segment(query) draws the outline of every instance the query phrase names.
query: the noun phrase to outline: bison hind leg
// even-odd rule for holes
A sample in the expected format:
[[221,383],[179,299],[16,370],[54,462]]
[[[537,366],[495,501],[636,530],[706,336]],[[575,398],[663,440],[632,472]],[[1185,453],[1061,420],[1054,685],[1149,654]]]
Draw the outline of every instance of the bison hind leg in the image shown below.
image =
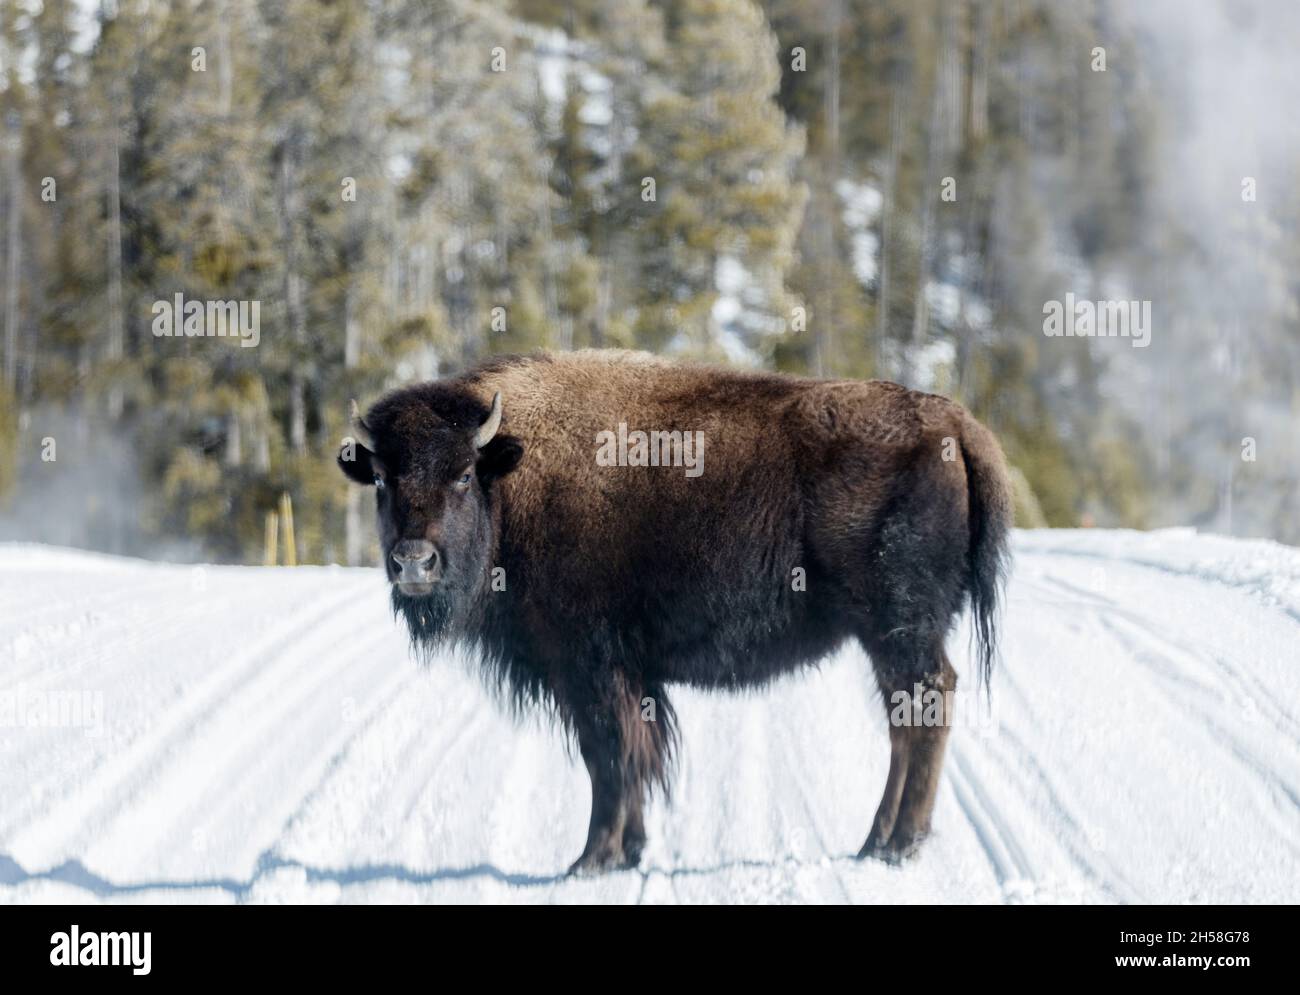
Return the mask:
[[919,653],[901,653],[894,647],[876,646],[872,653],[878,683],[889,721],[890,761],[884,792],[867,839],[857,855],[897,863],[914,855],[929,833],[946,745],[952,722],[957,676],[938,640]]
[[896,862],[913,854],[927,835],[952,718],[957,679],[943,645],[965,603],[969,529],[963,513],[964,483],[959,464],[925,461],[917,464],[876,535],[871,573],[863,580],[867,608],[858,619],[859,638],[870,657],[889,722],[890,763],[884,791],[868,837],[858,856],[875,856]]

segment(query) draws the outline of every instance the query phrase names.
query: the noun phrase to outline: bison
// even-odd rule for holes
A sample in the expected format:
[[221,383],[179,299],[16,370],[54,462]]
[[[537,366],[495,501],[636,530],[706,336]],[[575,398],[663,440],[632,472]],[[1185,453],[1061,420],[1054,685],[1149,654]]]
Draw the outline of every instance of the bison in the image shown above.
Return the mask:
[[[492,359],[457,377],[394,390],[353,421],[370,442],[348,440],[338,462],[348,478],[376,488],[379,535],[393,605],[418,649],[463,644],[515,708],[547,707],[575,739],[592,781],[588,840],[571,873],[636,866],[646,840],[642,811],[652,790],[668,791],[677,734],[667,688],[749,689],[824,658],[854,637],[868,653],[887,709],[921,689],[929,702],[942,701],[938,722],[891,722],[889,769],[882,799],[859,855],[897,861],[913,853],[928,833],[957,681],[944,640],[969,600],[978,669],[986,684],[995,653],[995,621],[1007,552],[1012,503],[1004,461],[996,439],[956,402],[887,382],[813,379],[679,363],[639,353],[594,350]],[[677,440],[696,443],[692,467],[670,457]],[[615,460],[607,451],[614,432],[622,449]]]

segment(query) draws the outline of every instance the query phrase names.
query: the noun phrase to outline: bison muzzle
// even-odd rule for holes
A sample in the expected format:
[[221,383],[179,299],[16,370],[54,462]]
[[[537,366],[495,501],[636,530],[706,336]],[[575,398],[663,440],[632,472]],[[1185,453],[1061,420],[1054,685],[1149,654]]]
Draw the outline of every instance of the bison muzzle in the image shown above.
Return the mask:
[[[987,681],[995,652],[995,619],[1007,552],[1012,503],[1002,454],[994,437],[955,402],[881,381],[819,380],[680,364],[637,353],[588,351],[495,359],[455,378],[399,389],[353,420],[370,443],[348,443],[338,462],[349,479],[376,487],[380,542],[394,607],[423,651],[454,643],[465,646],[516,709],[539,705],[552,711],[575,739],[592,778],[589,838],[573,872],[636,866],[645,842],[643,810],[652,789],[667,791],[677,737],[667,687],[746,689],[820,660],[853,637],[866,649],[888,712],[900,693],[943,700],[939,721],[890,723],[891,754],[884,794],[860,855],[901,860],[928,834],[957,681],[944,641],[967,603],[972,607],[978,673]],[[651,437],[696,439],[700,471],[692,476],[652,458],[640,436],[615,463],[597,458],[599,443],[619,426],[645,427]]]

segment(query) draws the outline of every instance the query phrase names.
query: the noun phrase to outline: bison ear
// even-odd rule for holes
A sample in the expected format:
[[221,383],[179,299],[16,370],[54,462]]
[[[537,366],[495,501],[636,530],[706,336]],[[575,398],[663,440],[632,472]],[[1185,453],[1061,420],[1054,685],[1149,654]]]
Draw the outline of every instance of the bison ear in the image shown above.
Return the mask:
[[522,444],[516,439],[510,436],[497,435],[479,450],[476,468],[478,478],[486,487],[495,480],[508,474],[515,469],[523,457],[524,451]]
[[351,439],[346,439],[337,458],[338,465],[348,478],[358,483],[372,485],[375,477],[374,454],[358,441]]

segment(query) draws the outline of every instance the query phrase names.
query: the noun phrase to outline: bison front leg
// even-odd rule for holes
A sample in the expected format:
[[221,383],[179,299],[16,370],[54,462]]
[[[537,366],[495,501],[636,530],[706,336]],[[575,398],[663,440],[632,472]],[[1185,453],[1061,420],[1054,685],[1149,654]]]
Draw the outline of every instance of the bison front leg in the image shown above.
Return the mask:
[[858,855],[896,862],[913,855],[929,833],[943,759],[953,717],[953,699],[956,687],[956,673],[941,650],[930,672],[907,675],[877,662],[877,673],[890,722],[891,760],[884,793],[867,839]]
[[627,762],[629,721],[633,698],[626,678],[615,667],[573,675],[566,692],[567,702],[581,753],[591,780],[591,810],[587,841],[581,856],[570,868],[570,874],[594,874],[628,865],[622,841],[629,813],[629,793],[633,786]]
[[661,686],[644,686],[635,678],[614,672],[585,691],[574,689],[573,701],[584,703],[570,712],[592,784],[592,807],[587,842],[581,857],[571,868],[571,873],[592,873],[637,866],[646,842],[644,809],[652,783],[667,789],[674,732],[674,712]]
[[592,709],[579,722],[577,732],[581,752],[591,780],[592,799],[587,841],[582,854],[569,870],[570,874],[591,874],[628,866],[628,861],[623,844],[629,812],[628,781],[623,760],[624,754],[620,724],[617,715],[606,709]]
[[626,794],[627,808],[622,843],[626,867],[637,867],[647,840],[644,822],[645,789],[637,787]]

